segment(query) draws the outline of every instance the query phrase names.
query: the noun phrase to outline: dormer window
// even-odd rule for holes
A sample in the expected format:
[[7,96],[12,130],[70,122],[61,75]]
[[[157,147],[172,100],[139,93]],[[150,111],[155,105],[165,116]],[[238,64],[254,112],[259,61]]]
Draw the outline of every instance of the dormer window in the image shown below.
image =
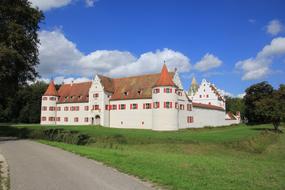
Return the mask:
[[140,96],[142,94],[142,90],[138,90],[137,92]]
[[126,92],[125,90],[124,95],[127,96],[128,94],[127,90]]
[[78,96],[78,99],[81,100],[82,98],[82,96]]

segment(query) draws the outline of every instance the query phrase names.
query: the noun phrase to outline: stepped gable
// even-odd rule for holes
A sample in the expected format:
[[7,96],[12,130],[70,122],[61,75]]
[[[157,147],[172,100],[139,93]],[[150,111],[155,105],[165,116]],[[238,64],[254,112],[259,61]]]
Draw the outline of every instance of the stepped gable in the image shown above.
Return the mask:
[[157,86],[176,86],[173,81],[171,75],[169,73],[167,68],[165,64],[164,64],[162,69],[161,72],[159,79],[157,80],[154,86],[154,87]]
[[58,93],[55,87],[54,82],[52,79],[46,91],[43,96],[58,96]]

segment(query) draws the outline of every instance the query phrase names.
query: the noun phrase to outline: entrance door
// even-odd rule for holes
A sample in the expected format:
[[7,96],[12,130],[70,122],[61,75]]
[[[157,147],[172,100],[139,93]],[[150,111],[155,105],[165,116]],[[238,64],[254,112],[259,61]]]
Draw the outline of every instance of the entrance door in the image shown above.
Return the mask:
[[95,117],[95,125],[100,125],[100,117],[101,116],[97,115]]

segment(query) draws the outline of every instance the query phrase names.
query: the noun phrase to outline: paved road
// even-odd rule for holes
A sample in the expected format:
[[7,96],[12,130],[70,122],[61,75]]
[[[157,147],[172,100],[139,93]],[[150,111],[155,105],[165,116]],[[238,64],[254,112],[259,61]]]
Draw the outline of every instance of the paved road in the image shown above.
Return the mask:
[[134,190],[151,189],[150,185],[142,182],[135,178],[119,172],[111,168],[105,166],[95,161],[87,159],[59,149],[31,141],[27,140],[12,140],[10,141],[0,141],[0,149],[8,162],[10,169],[11,190]]

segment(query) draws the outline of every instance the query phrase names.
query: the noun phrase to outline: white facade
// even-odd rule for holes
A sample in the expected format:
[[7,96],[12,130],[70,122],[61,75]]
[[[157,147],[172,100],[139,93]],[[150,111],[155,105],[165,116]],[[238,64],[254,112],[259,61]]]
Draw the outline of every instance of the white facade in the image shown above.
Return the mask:
[[[116,99],[113,97],[115,92],[109,91],[116,91],[120,83],[118,78],[116,83],[110,78],[111,88],[102,80],[107,80],[97,75],[90,84],[85,95],[80,94],[86,87],[83,90],[79,83],[76,93],[72,91],[73,85],[67,86],[69,90],[60,89],[58,96],[43,96],[42,101],[41,124],[48,125],[52,125],[56,124],[61,125],[101,125],[105,127],[122,128],[150,129],[160,131],[171,131],[186,128],[192,128],[208,126],[218,126],[232,124],[233,121],[225,119],[226,115],[224,109],[225,105],[218,99],[214,96],[208,83],[204,80],[199,88],[197,95],[192,97],[194,102],[201,94],[203,98],[199,99],[199,103],[207,104],[210,100],[212,105],[218,106],[222,109],[217,110],[217,109],[193,107],[192,102],[183,89],[178,73],[176,72],[172,75],[172,79],[175,84],[174,86],[153,86],[151,84],[136,82],[139,84],[138,91],[146,92],[146,96],[132,95],[139,98],[128,98],[128,93],[135,93],[128,85],[124,86],[120,90],[126,95]],[[78,94],[78,99],[82,99],[82,96],[86,96],[86,101],[76,102],[65,101],[65,99],[72,98]],[[64,95],[65,91],[74,95]],[[206,93],[210,96],[205,98]],[[154,82],[150,80],[145,80],[148,82]],[[147,75],[145,77],[154,77]],[[126,80],[122,78],[122,81]]]

